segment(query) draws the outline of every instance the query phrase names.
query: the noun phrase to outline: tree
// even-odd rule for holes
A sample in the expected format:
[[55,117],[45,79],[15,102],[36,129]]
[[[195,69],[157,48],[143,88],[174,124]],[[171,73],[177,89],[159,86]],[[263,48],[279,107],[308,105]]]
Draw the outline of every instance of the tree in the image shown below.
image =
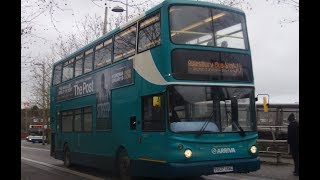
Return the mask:
[[[38,40],[41,40],[46,41],[46,38],[39,36],[35,33],[36,29],[41,27],[41,24],[36,23],[37,18],[38,18],[42,15],[50,17],[50,20],[55,30],[59,32],[59,31],[56,26],[57,19],[56,21],[55,17],[55,13],[61,11],[59,12],[66,11],[71,11],[73,15],[73,13],[72,9],[66,8],[68,4],[67,5],[67,0],[22,0],[21,3],[21,49],[29,49],[29,48],[32,44]],[[45,28],[43,29],[47,30],[49,29]]]
[[33,104],[33,107],[39,107],[38,110],[43,110],[44,114],[40,113],[46,121],[46,118],[47,120],[49,115],[48,113],[48,109],[50,109],[50,89],[51,71],[53,62],[53,58],[49,57],[50,56],[44,57],[38,56],[34,61],[31,67],[31,71],[32,75],[30,80],[33,82],[32,85],[30,94],[31,94],[28,101],[32,104]]
[[294,9],[297,13],[297,16],[292,18],[291,17],[289,18],[283,18],[280,22],[281,26],[285,23],[291,23],[298,22],[299,20],[299,0],[267,0],[265,1],[270,1],[277,5],[282,5],[287,7],[290,8]]
[[[74,33],[70,33],[65,37],[61,35],[59,36],[58,41],[54,43],[51,47],[51,53],[44,55],[39,55],[31,60],[32,63],[31,68],[31,77],[30,81],[32,81],[31,88],[30,97],[28,98],[31,103],[32,104],[37,106],[41,109],[50,109],[50,89],[51,75],[53,67],[53,63],[70,54],[102,35],[102,19],[96,15],[92,16],[86,15],[83,21],[77,22],[76,26],[79,30]],[[43,93],[43,86],[45,90]],[[44,97],[44,103],[42,102]],[[48,115],[46,112],[46,118]],[[44,70],[42,69],[44,66]]]
[[103,22],[101,16],[94,14],[94,16],[91,16],[87,14],[83,20],[81,21],[77,21],[75,26],[77,31],[73,31],[73,32],[66,35],[59,35],[56,42],[51,46],[51,50],[50,54],[52,54],[56,61],[74,52],[84,46],[88,44],[99,37],[102,36]]
[[217,3],[233,7],[236,7],[244,10],[245,9],[250,10],[252,9],[250,0],[217,0]]

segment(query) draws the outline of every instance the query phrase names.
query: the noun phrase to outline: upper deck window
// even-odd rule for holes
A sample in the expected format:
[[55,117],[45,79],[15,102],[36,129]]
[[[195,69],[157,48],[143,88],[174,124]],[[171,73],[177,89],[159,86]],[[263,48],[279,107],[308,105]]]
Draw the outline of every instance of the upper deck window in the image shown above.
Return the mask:
[[61,78],[62,64],[59,64],[55,66],[54,69],[53,81],[53,85],[55,85],[61,82]]
[[171,30],[170,35],[172,42],[176,44],[185,44],[207,46],[211,46],[229,48],[244,49],[248,49],[248,42],[244,15],[232,12],[212,8],[196,6],[172,6],[169,11],[170,15],[170,26]]
[[160,44],[160,13],[157,14],[147,19],[140,22],[139,27],[139,32],[138,51],[140,52],[151,48]]
[[106,41],[105,42],[100,44],[96,46],[95,53],[95,62],[94,60],[95,69],[101,67],[102,67],[106,65],[111,63],[112,44],[112,39],[110,39]]
[[84,68],[84,73],[86,73],[92,71],[93,63],[92,64],[93,58],[93,49],[91,49],[85,52]]
[[118,61],[125,58],[135,54],[136,40],[136,25],[134,25],[119,33],[115,36],[114,51],[114,61]]
[[78,75],[82,75],[83,71],[83,54],[81,54],[76,57],[75,68],[75,77],[80,76]]
[[73,78],[74,66],[74,59],[71,59],[69,60],[65,62],[64,61],[63,68],[63,72],[62,81],[65,81],[70,79]]

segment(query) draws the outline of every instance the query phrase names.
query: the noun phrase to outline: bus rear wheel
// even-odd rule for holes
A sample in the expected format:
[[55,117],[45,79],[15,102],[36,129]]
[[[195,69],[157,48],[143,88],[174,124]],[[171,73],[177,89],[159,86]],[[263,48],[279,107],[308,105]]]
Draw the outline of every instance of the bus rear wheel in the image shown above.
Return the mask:
[[128,156],[126,151],[124,150],[123,150],[118,154],[117,163],[117,173],[118,171],[117,175],[118,175],[117,179],[122,180],[132,180],[132,179],[129,173],[130,161],[130,160]]
[[69,149],[67,146],[64,151],[64,161],[63,159],[64,163],[65,168],[66,167],[70,167],[71,166],[70,153]]

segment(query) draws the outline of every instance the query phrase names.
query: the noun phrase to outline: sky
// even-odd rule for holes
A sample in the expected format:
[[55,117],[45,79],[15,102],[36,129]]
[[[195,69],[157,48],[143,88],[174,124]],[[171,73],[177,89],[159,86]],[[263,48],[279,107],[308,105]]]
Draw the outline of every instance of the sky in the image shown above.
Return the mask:
[[[258,0],[260,1],[250,1],[252,10],[243,9],[246,13],[249,41],[251,50],[256,94],[269,94],[269,103],[295,103],[299,102],[299,22],[281,24],[280,21],[285,18],[298,18],[298,12],[292,8],[284,5],[278,5],[270,1]],[[87,13],[94,16],[94,13],[104,18],[104,0],[94,2],[98,5],[93,4],[91,0],[67,0],[66,10],[62,12],[57,12],[55,17],[58,22],[56,22],[57,28],[61,34],[67,34],[75,30],[74,26],[76,21],[81,21]],[[50,52],[50,44],[54,43],[57,38],[59,33],[54,29],[49,17],[43,15],[38,17],[35,21],[37,25],[36,34],[40,37],[45,37],[46,41],[38,40],[27,50],[22,49],[22,56],[27,55],[35,56],[44,54]],[[22,58],[21,69],[21,102],[27,102],[31,85],[29,72],[30,64],[24,63],[26,59]],[[125,9],[123,5],[119,3],[114,3],[108,2],[108,6],[112,7],[117,6],[121,6]],[[149,1],[152,6],[162,1],[161,0]],[[108,16],[116,16],[115,12],[108,11]],[[136,0],[134,2],[144,2],[147,0]],[[262,102],[260,95],[258,103]],[[129,8],[129,13],[134,10]]]

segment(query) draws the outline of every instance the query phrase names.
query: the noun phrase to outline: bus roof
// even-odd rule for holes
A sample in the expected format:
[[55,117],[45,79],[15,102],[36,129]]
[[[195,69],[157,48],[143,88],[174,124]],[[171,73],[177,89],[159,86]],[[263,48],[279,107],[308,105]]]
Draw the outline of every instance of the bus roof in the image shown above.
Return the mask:
[[163,3],[166,4],[183,4],[190,5],[188,4],[193,5],[201,5],[205,6],[216,7],[218,8],[230,10],[242,13],[244,13],[244,11],[238,8],[236,8],[229,6],[224,5],[211,2],[200,1],[192,0],[164,0]]
[[94,47],[98,42],[102,42],[107,39],[112,37],[113,35],[122,30],[128,27],[134,23],[135,22],[145,17],[145,15],[149,14],[155,11],[164,5],[176,4],[195,5],[200,5],[213,7],[217,7],[223,9],[232,10],[237,12],[244,13],[245,12],[240,9],[228,6],[210,2],[199,1],[191,0],[164,0],[164,1],[148,10],[141,14],[142,15],[137,16],[129,21],[118,27],[108,32],[95,40],[91,42],[79,49],[54,63],[54,65],[61,63],[69,59],[78,55],[84,51]]

